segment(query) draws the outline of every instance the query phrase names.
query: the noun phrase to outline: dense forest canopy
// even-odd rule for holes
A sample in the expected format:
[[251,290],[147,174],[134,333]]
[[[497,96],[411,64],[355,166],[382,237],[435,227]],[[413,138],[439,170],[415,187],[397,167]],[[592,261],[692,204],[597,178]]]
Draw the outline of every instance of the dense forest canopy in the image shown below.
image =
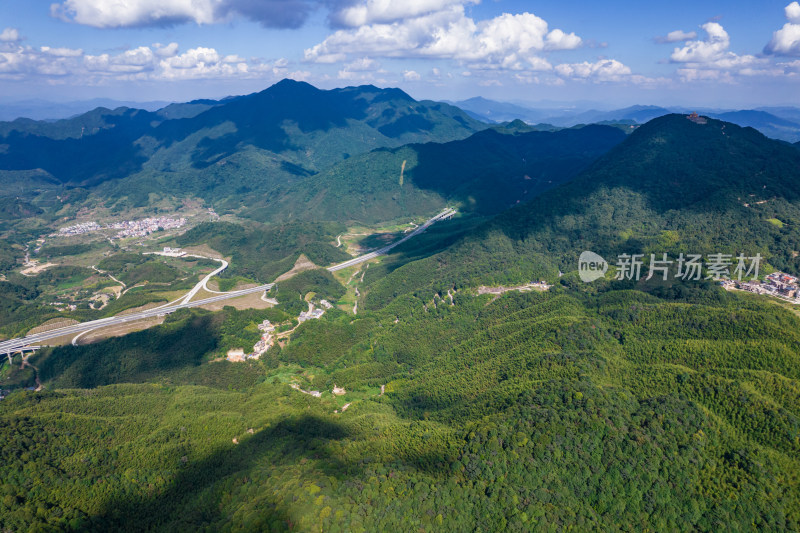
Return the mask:
[[[611,258],[622,252],[762,253],[766,267],[798,272],[800,151],[748,129],[713,120],[694,121],[672,114],[642,126],[573,178],[491,219],[468,217],[438,224],[379,262],[334,274],[314,268],[279,282],[270,294],[279,304],[266,310],[179,311],[149,330],[88,345],[45,349],[2,376],[17,389],[43,384],[41,392],[17,390],[0,401],[0,526],[10,530],[108,531],[112,530],[377,531],[549,531],[796,530],[800,528],[800,318],[794,308],[764,296],[728,291],[712,280],[655,282],[602,280],[583,284],[576,275],[578,253],[589,249]],[[339,222],[290,222],[266,225],[219,222],[198,225],[178,239],[180,246],[208,245],[232,260],[230,276],[266,281],[291,268],[301,254],[320,267],[349,256],[332,242],[345,227]],[[59,267],[34,283],[15,276],[0,284],[0,304],[21,307],[49,283],[61,283],[82,272]],[[273,321],[286,336],[257,360],[235,363],[223,360],[227,350],[255,344],[264,320]],[[153,266],[139,254],[110,254],[99,266],[134,280]],[[297,314],[321,299],[345,303],[298,325]],[[541,280],[551,287],[520,291],[511,286]],[[488,132],[468,141],[494,143],[502,133]]]

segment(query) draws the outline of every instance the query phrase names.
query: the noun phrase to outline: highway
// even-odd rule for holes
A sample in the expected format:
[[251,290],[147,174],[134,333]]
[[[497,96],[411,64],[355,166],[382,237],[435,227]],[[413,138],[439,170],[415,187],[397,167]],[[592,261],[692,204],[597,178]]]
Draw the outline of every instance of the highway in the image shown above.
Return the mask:
[[75,335],[82,332],[103,327],[111,326],[143,319],[172,313],[180,309],[196,307],[223,300],[254,293],[267,291],[275,285],[271,283],[265,285],[222,294],[200,300],[179,303],[168,307],[160,307],[126,315],[111,317],[85,322],[24,337],[0,342],[0,354],[14,353],[24,347],[51,339],[68,335]]
[[219,293],[216,291],[212,291],[208,289],[207,284],[210,279],[225,270],[228,266],[228,262],[223,259],[210,258],[196,255],[190,255],[186,257],[195,257],[209,259],[220,262],[221,266],[217,269],[207,275],[182,299],[182,303],[188,303],[196,295],[198,291],[202,289],[208,292]]
[[[274,283],[232,292],[220,293],[215,296],[201,300],[190,301],[201,288],[208,290],[206,284],[210,278],[227,268],[228,264],[225,260],[215,259],[221,262],[222,266],[206,276],[186,295],[175,301],[160,307],[126,315],[111,317],[90,321],[6,341],[0,341],[0,355],[12,354],[22,349],[51,339],[69,335],[75,335],[95,329],[172,313],[180,309],[196,307],[215,302],[258,292],[265,292],[271,289]],[[430,226],[437,221],[451,217],[456,213],[455,209],[447,208],[421,225],[412,232],[395,242],[379,249],[336,265],[331,266],[326,269],[332,272],[356,265],[387,253],[392,249],[426,230]]]
[[391,244],[369,253],[335,265],[326,268],[331,272],[336,271],[365,262],[378,256],[387,254],[392,249],[426,230],[430,226],[434,223],[440,220],[451,217],[457,212],[453,209],[447,208],[435,216],[430,219],[410,233],[399,240]]

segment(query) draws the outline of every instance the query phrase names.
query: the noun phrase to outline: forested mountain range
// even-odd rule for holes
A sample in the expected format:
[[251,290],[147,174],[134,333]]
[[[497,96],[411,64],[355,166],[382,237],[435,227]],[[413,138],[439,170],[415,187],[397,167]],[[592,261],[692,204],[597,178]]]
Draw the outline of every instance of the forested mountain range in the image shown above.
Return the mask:
[[340,163],[303,182],[299,182],[278,195],[263,214],[275,220],[295,218],[309,220],[357,221],[372,223],[404,217],[425,215],[450,204],[460,205],[462,211],[485,215],[496,214],[569,180],[626,137],[620,129],[607,126],[596,126],[551,132],[533,131],[515,131],[511,128],[490,129],[475,134],[466,139],[444,143],[410,144],[399,148],[375,150]]
[[[797,272],[800,152],[753,130],[711,119],[670,114],[643,125],[573,178],[459,235],[459,220],[438,223],[397,255],[364,269],[357,315],[336,309],[300,325],[287,343],[252,363],[208,362],[266,318],[280,320],[283,310],[175,313],[153,330],[91,345],[48,350],[32,360],[45,382],[46,391],[14,393],[1,404],[0,519],[4,526],[106,531],[127,528],[166,531],[196,529],[375,531],[386,530],[516,531],[587,530],[796,531],[800,526],[800,320],[794,310],[759,296],[726,291],[711,281],[645,284],[604,280],[584,285],[576,276],[578,253],[589,248],[612,261],[616,253],[763,253],[768,264]],[[278,286],[302,307],[306,298],[342,294],[335,280],[310,272]],[[198,239],[233,248],[256,232],[236,225],[207,224],[185,235],[187,245]],[[485,293],[479,288],[543,279],[554,285],[548,291]],[[450,243],[445,251],[425,249],[425,242]],[[322,391],[316,398],[290,387]],[[346,388],[345,396],[333,396],[333,386]],[[470,140],[493,141],[494,132]],[[337,229],[318,227],[320,235]]]
[[398,89],[382,90],[369,86],[323,91],[306,84],[286,80],[260,93],[217,101],[203,100],[171,105],[155,112],[121,108],[113,110],[99,109],[71,119],[45,123],[22,119],[0,125],[4,149],[0,155],[0,194],[16,197],[7,210],[43,208],[45,200],[31,197],[38,190],[72,190],[61,196],[86,205],[100,204],[115,209],[145,207],[160,197],[199,197],[222,213],[233,211],[242,217],[268,222],[298,220],[374,223],[425,215],[453,202],[465,212],[495,214],[570,179],[625,137],[621,130],[597,125],[578,130],[540,131],[519,121],[492,128],[471,118],[455,107],[433,102],[417,102]]
[[458,283],[500,283],[517,282],[544,277],[555,281],[558,272],[576,271],[578,255],[588,249],[614,259],[620,253],[698,253],[761,254],[772,267],[800,274],[797,252],[800,248],[800,228],[795,221],[800,219],[800,153],[785,143],[767,138],[755,130],[703,117],[696,123],[684,115],[667,115],[642,126],[575,179],[501,215],[446,252],[402,267],[380,281],[366,301],[385,302],[399,291],[410,292],[415,290],[409,280],[428,280],[444,291]]
[[123,177],[131,180],[110,186],[121,188],[116,193],[128,195],[134,204],[146,202],[148,193],[163,190],[199,194],[216,181],[226,182],[225,198],[247,196],[248,192],[263,194],[277,183],[300,179],[344,159],[380,147],[394,147],[413,142],[458,140],[487,127],[451,105],[433,102],[417,102],[398,89],[381,90],[371,85],[325,91],[305,83],[284,80],[261,92],[219,101],[200,101],[169,106],[156,112],[122,108],[111,110],[100,108],[75,118],[51,122],[39,122],[22,119],[0,125],[0,174],[0,181],[9,180],[8,171],[43,171],[45,181],[74,186],[89,187]]
[[532,124],[544,123],[560,127],[570,127],[580,124],[603,123],[627,123],[632,125],[643,124],[655,118],[674,113],[689,113],[696,111],[710,117],[731,122],[740,126],[749,126],[757,129],[768,137],[793,142],[800,140],[800,109],[792,107],[767,107],[749,110],[690,109],[681,107],[667,107],[647,105],[637,105],[619,109],[607,110],[576,110],[571,112],[561,109],[542,108],[538,109],[480,98],[473,98],[454,103],[476,118],[493,122],[502,122],[520,119]]

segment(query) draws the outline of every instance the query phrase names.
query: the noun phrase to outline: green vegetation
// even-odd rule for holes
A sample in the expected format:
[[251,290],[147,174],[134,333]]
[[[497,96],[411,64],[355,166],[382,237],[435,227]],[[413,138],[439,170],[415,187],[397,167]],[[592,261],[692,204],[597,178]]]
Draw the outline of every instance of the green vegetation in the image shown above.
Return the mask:
[[17,258],[21,258],[24,257],[24,252],[20,249],[14,247],[10,242],[0,239],[0,274],[10,270],[16,266],[17,262]]
[[[791,273],[800,273],[800,261],[795,253],[800,247],[800,154],[784,143],[768,139],[756,131],[709,119],[707,124],[697,124],[680,115],[669,115],[646,123],[577,178],[503,214],[467,236],[449,250],[395,269],[392,274],[374,283],[364,303],[373,308],[382,307],[400,295],[422,290],[430,294],[456,288],[519,283],[539,279],[558,280],[558,272],[576,272],[579,254],[586,249],[600,254],[613,264],[619,254],[643,253],[648,263],[651,254],[667,253],[674,261],[680,253],[693,254],[720,253],[751,256],[760,253],[770,267]],[[783,221],[782,227],[764,222],[771,217]]]
[[46,257],[56,257],[80,255],[96,249],[96,247],[90,244],[65,244],[67,245],[46,246],[41,250],[40,255]]
[[[359,398],[344,414],[333,414],[338,404],[327,392],[319,400],[292,390],[257,364],[199,363],[196,354],[214,346],[215,335],[204,331],[222,327],[221,315],[189,314],[146,334],[136,334],[87,347],[58,349],[34,362],[54,383],[82,387],[101,383],[149,381],[158,384],[112,385],[96,389],[13,395],[2,402],[4,441],[2,520],[5,527],[39,524],[68,529],[112,529],[135,523],[140,529],[218,528],[376,531],[407,526],[429,529],[545,530],[558,523],[606,531],[625,523],[636,529],[797,529],[800,496],[798,450],[800,395],[795,383],[800,319],[779,306],[750,297],[733,296],[710,284],[697,287],[690,299],[665,299],[636,291],[610,290],[597,295],[561,290],[548,294],[509,294],[497,300],[457,293],[454,305],[406,299],[401,307],[355,320],[343,313],[303,325],[279,359],[308,367],[300,376],[311,387],[327,390],[335,383]],[[364,393],[386,383],[387,394]],[[134,361],[129,373],[118,371]]]
[[178,243],[182,246],[205,244],[227,257],[231,256],[231,267],[222,275],[231,276],[239,275],[265,283],[274,281],[277,276],[290,270],[299,256],[304,253],[314,263],[323,266],[352,258],[347,253],[331,244],[335,240],[335,236],[346,229],[341,225],[333,223],[291,223],[279,225],[265,226],[254,224],[246,228],[242,225],[224,222],[200,224],[177,239]]
[[70,346],[48,350],[36,361],[40,379],[50,381],[55,388],[94,388],[105,384],[151,382],[192,384],[239,388],[252,385],[260,374],[253,369],[246,373],[247,379],[241,381],[242,374],[226,363],[207,364],[209,360],[222,356],[231,348],[251,348],[261,336],[255,326],[266,318],[279,322],[287,316],[276,310],[253,311],[237,311],[230,307],[223,313],[213,315],[205,312],[171,314],[163,326],[79,348]]
[[[287,332],[310,297],[337,300],[346,290],[325,270],[309,270],[276,285],[279,308],[261,311],[179,312],[157,328],[88,346],[43,350],[24,368],[3,366],[4,383],[44,384],[43,392],[15,391],[0,403],[0,528],[58,530],[439,531],[677,531],[800,530],[800,315],[792,308],[760,296],[726,291],[713,282],[578,281],[576,271],[579,252],[591,249],[611,259],[618,253],[762,253],[771,267],[800,272],[800,153],[790,146],[723,122],[700,124],[669,115],[642,126],[576,178],[484,223],[478,216],[439,224],[365,271],[357,316],[335,309],[295,327],[287,345],[273,347],[257,363],[212,362],[231,347],[247,348],[260,336],[255,326],[266,317]],[[321,267],[345,254],[331,244],[343,229],[340,224],[298,223],[271,225],[202,224],[179,238],[180,245],[205,244],[232,258],[231,275],[267,282],[289,269],[302,252]],[[477,286],[525,282],[542,278],[554,283],[550,291],[478,295]],[[38,288],[12,278],[0,288],[11,302],[35,301]],[[129,272],[150,262],[120,254],[108,258],[107,267]],[[70,271],[53,271],[47,283],[70,285]],[[384,131],[416,127],[418,120],[398,119]],[[341,397],[332,395],[334,385],[347,389]]]
[[[97,265],[105,274],[86,268],[71,266],[58,266],[52,267],[34,276],[25,276],[15,273],[8,273],[6,281],[0,281],[0,332],[8,337],[18,336],[52,318],[66,317],[79,320],[88,320],[111,316],[122,311],[155,302],[166,303],[170,293],[177,291],[188,291],[197,281],[197,268],[216,268],[218,263],[207,260],[194,260],[190,262],[175,260],[168,264],[164,263],[162,258],[133,253],[118,253],[102,259]],[[91,308],[92,298],[101,293],[110,293],[108,287],[119,285],[109,278],[108,274],[125,283],[128,289],[120,298],[112,297],[102,309]],[[77,309],[67,311],[67,305],[75,305]]]
[[301,312],[308,310],[308,305],[305,299],[309,293],[313,293],[316,300],[326,299],[331,302],[336,302],[345,294],[346,290],[327,270],[316,269],[302,272],[287,280],[279,282],[273,290],[275,298],[280,302],[280,308],[284,310],[291,315],[296,316]]
[[150,283],[172,283],[180,277],[180,273],[178,269],[170,265],[161,262],[153,256],[147,256],[140,254],[123,253],[113,255],[102,260],[97,266],[101,270],[107,271],[128,286],[132,286],[146,281]]
[[767,221],[780,229],[784,227],[784,225],[782,221],[776,218],[769,218],[771,219],[767,219]]
[[[427,215],[453,203],[460,205],[462,211],[481,214],[495,214],[517,203],[526,201],[549,189],[569,180],[625,138],[625,134],[614,128],[602,126],[589,126],[585,128],[552,132],[516,132],[512,129],[492,129],[480,132],[466,139],[443,144],[414,144],[395,149],[380,149],[345,161],[321,173],[312,180],[297,183],[261,214],[251,213],[254,218],[269,216],[269,220],[299,219],[355,221],[371,224],[407,217]],[[308,208],[298,212],[297,205],[304,205]],[[401,168],[404,179],[400,183]]]
[[83,281],[92,276],[93,271],[78,267],[58,266],[46,270],[34,277],[28,277],[17,274],[9,274],[6,281],[0,283],[0,331],[9,332],[23,332],[49,319],[61,315],[54,308],[45,305],[44,294],[50,292],[69,289],[81,285]]
[[[288,183],[302,181],[322,169],[347,158],[380,147],[395,147],[412,142],[447,141],[463,138],[487,126],[454,107],[437,102],[417,102],[399,90],[365,86],[323,91],[304,83],[285,80],[261,92],[217,102],[207,102],[195,109],[200,113],[158,113],[122,108],[113,111],[101,108],[72,119],[50,122],[23,120],[0,124],[0,136],[6,148],[0,154],[0,184],[15,173],[42,169],[48,190],[63,184],[89,187],[100,202],[115,204],[117,209],[147,206],[153,194],[183,198],[190,194],[214,203],[218,210],[238,210],[244,205],[257,213],[272,195],[280,195]],[[7,207],[0,198],[0,221],[5,216],[17,217],[33,208],[12,199]]]

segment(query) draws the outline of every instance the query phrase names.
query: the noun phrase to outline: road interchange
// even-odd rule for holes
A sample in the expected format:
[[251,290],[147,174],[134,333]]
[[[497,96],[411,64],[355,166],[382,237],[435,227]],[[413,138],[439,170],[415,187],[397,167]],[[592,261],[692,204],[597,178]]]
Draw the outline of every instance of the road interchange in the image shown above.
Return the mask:
[[[217,294],[211,297],[199,300],[191,301],[200,288],[205,288],[209,279],[223,270],[229,265],[226,261],[221,260],[222,266],[203,278],[186,296],[163,306],[134,313],[89,321],[5,341],[0,341],[0,355],[8,355],[22,351],[51,339],[72,335],[76,335],[97,329],[153,317],[166,315],[182,309],[197,307],[224,300],[259,292],[269,291],[275,284],[271,283],[250,288]],[[327,267],[328,271],[333,272],[356,265],[386,254],[392,249],[426,230],[430,226],[438,221],[452,217],[455,213],[455,209],[447,208],[418,227],[412,232],[395,242],[374,251],[341,263]]]

